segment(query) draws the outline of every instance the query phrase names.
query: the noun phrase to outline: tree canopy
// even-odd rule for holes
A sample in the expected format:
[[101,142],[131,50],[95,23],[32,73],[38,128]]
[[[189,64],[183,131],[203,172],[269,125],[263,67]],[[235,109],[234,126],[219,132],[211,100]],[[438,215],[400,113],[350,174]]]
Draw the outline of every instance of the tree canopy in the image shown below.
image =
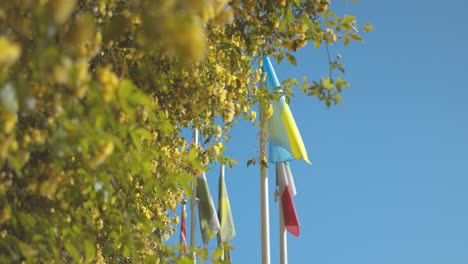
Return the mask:
[[[341,40],[345,45],[351,40],[360,41],[355,17],[349,15],[340,17],[328,9],[329,0],[258,1],[246,0],[21,0],[0,2],[0,262],[60,263],[65,262],[128,263],[191,262],[186,256],[180,256],[164,242],[174,233],[179,220],[175,213],[176,207],[190,191],[189,185],[197,174],[212,162],[222,162],[230,166],[235,160],[222,154],[231,131],[239,122],[254,122],[256,118],[255,105],[262,100],[278,97],[255,87],[262,77],[258,62],[262,55],[296,64],[294,52],[310,43],[318,48]],[[285,81],[282,93],[292,96],[293,86],[329,105],[341,102],[340,92],[348,85],[340,76],[344,69],[338,57],[329,61],[330,75],[311,82],[292,79]],[[193,127],[199,129],[204,141],[198,146],[192,146],[181,134],[181,129]],[[201,258],[210,257],[204,252],[199,252]],[[365,25],[364,31],[372,30],[372,26]]]

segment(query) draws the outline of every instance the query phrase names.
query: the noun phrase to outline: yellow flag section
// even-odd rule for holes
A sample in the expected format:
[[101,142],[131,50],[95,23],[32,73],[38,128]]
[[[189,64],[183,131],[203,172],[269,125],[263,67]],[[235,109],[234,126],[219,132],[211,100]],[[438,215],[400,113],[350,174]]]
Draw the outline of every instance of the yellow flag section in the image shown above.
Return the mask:
[[[272,101],[273,112],[272,116],[268,119],[269,147],[269,161],[273,163],[286,162],[295,159],[302,159],[311,165],[303,141],[289,107],[285,100],[284,95],[277,101]],[[268,57],[263,57],[262,71],[266,74],[265,87],[270,91],[274,91],[275,88],[280,86],[272,65]]]

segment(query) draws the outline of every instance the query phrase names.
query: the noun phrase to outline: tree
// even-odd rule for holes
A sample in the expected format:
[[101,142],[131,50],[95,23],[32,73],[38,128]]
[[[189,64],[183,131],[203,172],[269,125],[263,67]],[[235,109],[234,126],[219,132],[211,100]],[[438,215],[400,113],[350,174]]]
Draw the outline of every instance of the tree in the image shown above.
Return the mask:
[[[346,44],[351,40],[361,40],[356,29],[356,19],[352,16],[339,17],[328,10],[329,0],[262,1],[240,0],[135,0],[46,0],[42,1],[22,0],[0,4],[0,262],[108,262],[115,263],[189,261],[186,257],[180,258],[163,242],[174,233],[178,218],[174,213],[177,206],[190,191],[189,183],[209,162],[233,163],[233,159],[222,155],[229,133],[239,121],[255,121],[256,114],[252,107],[262,100],[271,99],[279,95],[255,89],[262,72],[255,66],[260,56],[272,55],[280,62],[285,58],[292,64],[297,63],[293,53],[311,41],[315,46],[330,45],[340,39]],[[304,93],[322,100],[328,105],[342,101],[339,95],[347,83],[340,78],[327,77],[311,83],[287,80],[282,93],[293,95],[291,87],[299,85]],[[181,128],[197,127],[206,141],[200,146],[191,146],[180,134]],[[330,60],[330,71],[343,71],[343,65],[337,60]],[[365,25],[364,30],[372,30],[371,25]]]

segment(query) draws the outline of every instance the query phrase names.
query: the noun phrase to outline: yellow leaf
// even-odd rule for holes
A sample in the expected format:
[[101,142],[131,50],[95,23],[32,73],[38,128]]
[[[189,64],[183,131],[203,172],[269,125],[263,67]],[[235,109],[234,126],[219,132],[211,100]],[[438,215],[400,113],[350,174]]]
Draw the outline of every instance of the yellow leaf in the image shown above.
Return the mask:
[[363,26],[363,30],[366,32],[374,31],[375,30],[373,26],[370,24],[366,24]]
[[344,38],[344,43],[343,41],[344,45],[344,46],[348,45],[350,41],[349,38]]

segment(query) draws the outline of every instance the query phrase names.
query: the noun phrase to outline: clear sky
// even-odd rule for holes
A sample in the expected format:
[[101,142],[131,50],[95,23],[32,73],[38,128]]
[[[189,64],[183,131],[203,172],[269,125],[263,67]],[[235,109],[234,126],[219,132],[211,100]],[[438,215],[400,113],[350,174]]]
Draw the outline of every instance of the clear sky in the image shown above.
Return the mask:
[[[357,16],[359,24],[372,23],[376,29],[374,33],[364,34],[365,43],[352,43],[344,49],[341,44],[330,47],[332,54],[341,53],[347,70],[345,78],[352,85],[343,93],[344,104],[328,109],[316,100],[300,95],[293,99],[290,106],[313,164],[309,165],[302,161],[292,161],[291,166],[298,192],[295,202],[301,225],[301,234],[299,238],[288,235],[289,263],[352,264],[442,264],[468,264],[468,80],[468,29],[466,19],[468,2],[463,0],[441,1],[361,1],[357,4],[333,1],[333,7],[337,13]],[[232,171],[226,170],[226,179],[237,235],[231,242],[234,247],[232,258],[234,263],[261,263],[260,229],[259,170],[257,166],[246,168],[246,161],[258,153],[257,127],[245,123],[234,130],[227,154],[236,158],[240,162]],[[310,79],[319,79],[327,73],[326,51],[307,47],[297,54],[298,66],[294,67],[284,63],[275,67],[280,82],[286,78],[306,76]],[[279,263],[278,220],[278,204],[273,202],[274,182],[274,171],[270,168],[270,209],[271,263]],[[217,197],[218,169],[207,174],[213,196]],[[211,251],[215,246],[215,238],[210,245]]]

